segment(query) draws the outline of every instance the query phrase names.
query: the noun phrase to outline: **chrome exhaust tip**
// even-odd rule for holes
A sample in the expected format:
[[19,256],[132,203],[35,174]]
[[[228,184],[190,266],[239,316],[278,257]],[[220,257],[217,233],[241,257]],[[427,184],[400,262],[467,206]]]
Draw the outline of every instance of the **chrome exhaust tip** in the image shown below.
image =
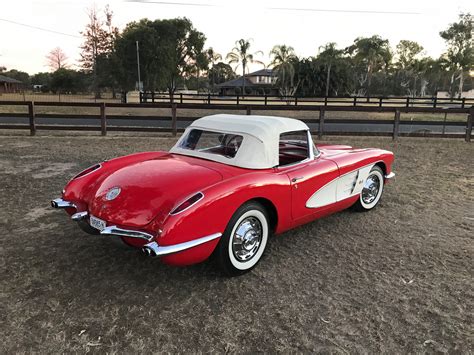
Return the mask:
[[74,221],[78,222],[84,219],[88,216],[88,212],[86,211],[81,211],[83,212],[78,212],[72,215],[71,218]]
[[143,247],[141,250],[144,255],[148,257],[151,257],[156,256],[153,252],[151,248],[147,247]]
[[73,208],[77,208],[75,204],[69,201],[64,200],[60,198],[58,198],[51,201],[51,207],[58,209]]
[[156,242],[152,242],[147,244],[141,249],[144,255],[151,257],[153,257],[158,256],[159,247],[157,243]]

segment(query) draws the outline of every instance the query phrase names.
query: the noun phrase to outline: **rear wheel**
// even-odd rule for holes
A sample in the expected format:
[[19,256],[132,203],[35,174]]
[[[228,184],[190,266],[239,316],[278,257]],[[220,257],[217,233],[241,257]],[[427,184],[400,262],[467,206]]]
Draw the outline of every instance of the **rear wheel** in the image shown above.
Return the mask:
[[216,259],[221,269],[227,274],[233,276],[241,275],[249,271],[255,267],[260,260],[265,250],[270,232],[269,220],[267,212],[263,206],[255,202],[249,202],[240,207],[234,214],[229,222],[216,250]]
[[358,201],[354,205],[354,209],[358,211],[368,211],[374,208],[378,203],[382,195],[384,186],[384,177],[382,169],[378,166],[374,166],[369,173],[368,177],[366,179]]

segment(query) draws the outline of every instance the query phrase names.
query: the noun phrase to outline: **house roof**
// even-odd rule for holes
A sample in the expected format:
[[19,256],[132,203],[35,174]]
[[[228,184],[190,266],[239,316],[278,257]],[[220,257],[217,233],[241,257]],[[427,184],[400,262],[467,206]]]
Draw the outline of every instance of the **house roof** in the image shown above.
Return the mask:
[[273,70],[271,69],[263,69],[247,74],[249,76],[272,76],[273,74]]
[[[217,87],[242,87],[244,82],[243,77],[239,77],[239,78],[228,81],[217,85]],[[245,86],[252,86],[255,85],[246,78],[245,81]]]
[[[279,141],[281,133],[296,131],[304,131],[308,130],[308,126],[304,123],[296,119],[282,117],[268,116],[235,115],[223,114],[216,114],[218,115],[207,116],[194,121],[186,130],[186,131],[170,152],[207,159],[223,163],[229,165],[252,169],[267,169],[275,166],[279,164]],[[234,158],[225,157],[221,155],[209,153],[204,150],[192,150],[182,147],[182,141],[186,140],[189,132],[194,129],[199,129],[227,134],[233,134],[240,135],[244,138]]]
[[18,80],[2,75],[0,75],[0,82],[12,83],[21,84],[22,84],[22,82]]

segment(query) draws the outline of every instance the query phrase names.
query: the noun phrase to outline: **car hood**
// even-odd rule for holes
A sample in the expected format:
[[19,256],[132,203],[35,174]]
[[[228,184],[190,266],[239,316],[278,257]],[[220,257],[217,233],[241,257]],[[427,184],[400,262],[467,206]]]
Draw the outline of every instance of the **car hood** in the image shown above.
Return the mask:
[[[90,214],[105,220],[110,224],[112,223],[126,226],[143,227],[149,223],[159,214],[167,214],[175,207],[191,195],[217,182],[222,180],[222,175],[217,171],[198,164],[179,159],[171,155],[167,155],[158,158],[134,163],[121,168],[111,173],[102,181],[89,204]],[[120,194],[110,201],[106,197],[107,193],[114,188],[120,188]]]

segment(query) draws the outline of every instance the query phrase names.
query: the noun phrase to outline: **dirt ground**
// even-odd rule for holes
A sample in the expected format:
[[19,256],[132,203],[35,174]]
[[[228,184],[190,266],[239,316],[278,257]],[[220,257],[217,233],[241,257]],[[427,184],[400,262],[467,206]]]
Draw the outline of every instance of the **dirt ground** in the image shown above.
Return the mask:
[[150,135],[114,135],[104,138],[92,135],[41,134],[35,138],[8,132],[0,137],[0,226],[3,235],[0,241],[1,290],[0,295],[0,353],[28,352],[51,353],[73,352],[120,353],[151,352],[283,352],[294,351],[328,353],[471,353],[473,348],[474,145],[461,140],[403,139],[396,142],[383,138],[330,138],[331,143],[348,143],[358,147],[375,146],[393,150],[396,155],[394,183],[387,185],[381,204],[369,213],[341,212],[273,238],[263,260],[253,272],[238,278],[224,278],[210,262],[186,268],[169,267],[115,243],[110,238],[85,235],[63,212],[50,209],[49,200],[58,196],[66,181],[75,173],[97,161],[132,152],[170,148],[175,139]]

